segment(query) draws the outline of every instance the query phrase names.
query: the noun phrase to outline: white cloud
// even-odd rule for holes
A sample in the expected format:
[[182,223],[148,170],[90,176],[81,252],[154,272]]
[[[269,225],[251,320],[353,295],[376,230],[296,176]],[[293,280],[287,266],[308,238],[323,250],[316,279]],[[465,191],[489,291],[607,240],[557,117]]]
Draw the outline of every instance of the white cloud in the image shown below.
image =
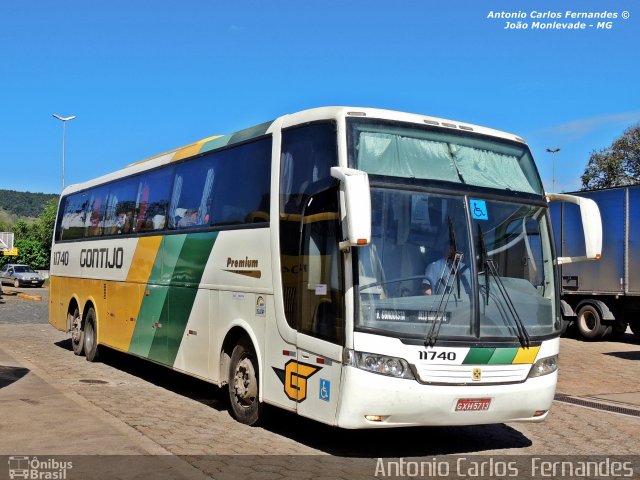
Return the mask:
[[605,127],[618,126],[629,126],[640,121],[640,111],[634,112],[616,113],[575,120],[564,124],[547,127],[539,130],[535,133],[549,135],[558,135],[573,140],[577,140],[588,135],[597,130]]

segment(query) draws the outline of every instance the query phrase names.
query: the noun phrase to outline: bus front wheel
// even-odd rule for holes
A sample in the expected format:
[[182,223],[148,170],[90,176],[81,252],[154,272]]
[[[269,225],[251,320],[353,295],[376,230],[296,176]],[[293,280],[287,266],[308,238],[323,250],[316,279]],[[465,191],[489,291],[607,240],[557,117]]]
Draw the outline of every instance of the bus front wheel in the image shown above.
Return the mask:
[[606,325],[604,325],[599,311],[592,305],[587,304],[581,307],[578,312],[576,321],[579,332],[584,338],[591,339],[596,339],[602,337],[606,330]]
[[98,346],[97,342],[96,315],[94,308],[90,307],[85,318],[84,339],[84,346],[85,356],[88,361],[93,362],[97,361],[99,358]]
[[256,355],[250,343],[246,340],[241,340],[234,348],[231,356],[229,374],[228,390],[231,410],[232,415],[240,422],[249,425],[257,425],[259,421],[262,407],[259,401],[259,394],[258,367]]

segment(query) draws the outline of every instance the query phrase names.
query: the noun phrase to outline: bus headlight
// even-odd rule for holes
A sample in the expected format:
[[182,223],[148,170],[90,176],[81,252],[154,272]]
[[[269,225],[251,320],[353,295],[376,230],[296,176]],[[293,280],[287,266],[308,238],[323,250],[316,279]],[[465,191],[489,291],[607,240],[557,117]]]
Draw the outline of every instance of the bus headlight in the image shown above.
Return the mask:
[[403,359],[371,353],[359,352],[349,349],[345,349],[344,354],[344,364],[350,366],[374,373],[398,378],[415,379],[407,361]]
[[537,377],[549,374],[554,372],[557,370],[557,366],[558,354],[552,356],[543,358],[537,361],[533,366],[529,374],[529,378]]

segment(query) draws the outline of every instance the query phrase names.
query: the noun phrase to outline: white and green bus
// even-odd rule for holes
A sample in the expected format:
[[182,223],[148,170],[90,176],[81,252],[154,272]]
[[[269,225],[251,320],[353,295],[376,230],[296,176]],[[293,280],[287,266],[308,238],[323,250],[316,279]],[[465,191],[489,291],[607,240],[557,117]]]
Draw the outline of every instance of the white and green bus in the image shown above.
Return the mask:
[[61,197],[51,257],[50,324],[71,334],[74,353],[96,361],[103,346],[141,357],[227,388],[232,415],[248,425],[260,422],[263,404],[273,405],[325,423],[345,428],[479,424],[544,420],[554,398],[561,326],[556,264],[577,258],[555,258],[547,202],[555,197],[581,205],[587,258],[599,256],[600,224],[597,206],[585,199],[545,194],[528,145],[519,137],[482,127],[420,115],[365,108],[327,107],[298,112],[230,135],[213,137],[129,166],[111,174],[66,188]]

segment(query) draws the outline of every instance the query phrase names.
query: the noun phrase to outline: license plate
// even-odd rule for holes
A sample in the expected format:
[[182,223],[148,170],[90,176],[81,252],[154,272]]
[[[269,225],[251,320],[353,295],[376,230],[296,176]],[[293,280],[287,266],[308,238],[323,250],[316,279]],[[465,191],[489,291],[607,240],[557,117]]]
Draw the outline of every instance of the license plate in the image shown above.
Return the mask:
[[490,398],[480,398],[478,399],[458,399],[456,406],[455,411],[484,411],[488,410],[490,406],[491,400]]
[[35,284],[39,282],[37,280],[33,280],[32,283]]

